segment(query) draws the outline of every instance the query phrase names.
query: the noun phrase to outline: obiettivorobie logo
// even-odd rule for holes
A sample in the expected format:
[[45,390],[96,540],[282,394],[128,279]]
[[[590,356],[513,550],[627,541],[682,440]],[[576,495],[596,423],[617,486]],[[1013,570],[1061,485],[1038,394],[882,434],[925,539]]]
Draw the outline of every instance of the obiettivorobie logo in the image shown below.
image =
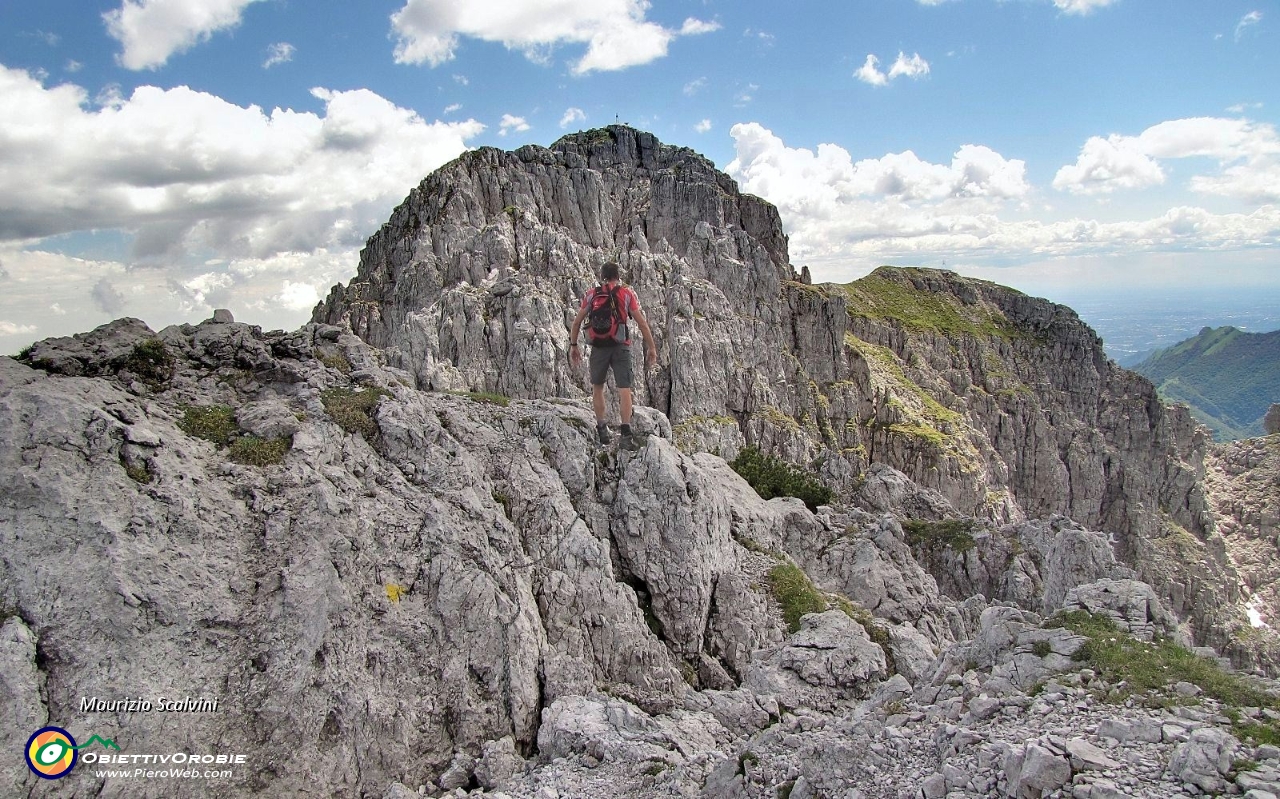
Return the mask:
[[[247,764],[249,758],[243,754],[220,752],[207,753],[175,752],[161,754],[149,753],[121,753],[121,747],[113,740],[94,735],[84,744],[79,744],[66,729],[47,725],[33,733],[28,740],[24,753],[27,764],[31,771],[43,779],[54,780],[68,775],[78,763],[93,764],[95,777],[112,779],[233,779],[234,771],[228,767]],[[81,751],[89,748],[98,743],[106,751]],[[212,769],[201,769],[200,766],[216,766]]]
[[54,780],[69,774],[77,762],[79,750],[87,748],[97,743],[108,749],[119,751],[119,747],[112,739],[103,739],[95,734],[84,744],[78,745],[70,733],[59,727],[48,726],[38,730],[29,738],[25,751],[26,762],[31,771],[43,779]]

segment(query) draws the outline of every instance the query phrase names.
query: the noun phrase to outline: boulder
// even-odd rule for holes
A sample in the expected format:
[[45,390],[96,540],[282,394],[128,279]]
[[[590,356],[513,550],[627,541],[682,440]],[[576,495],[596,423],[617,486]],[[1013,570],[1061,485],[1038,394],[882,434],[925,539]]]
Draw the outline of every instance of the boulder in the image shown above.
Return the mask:
[[1213,726],[1192,730],[1188,739],[1175,747],[1166,770],[1168,774],[1183,782],[1197,786],[1200,790],[1211,793],[1221,792],[1227,786],[1226,777],[1230,771],[1239,743],[1233,736]]
[[1175,616],[1167,610],[1150,585],[1136,580],[1101,579],[1087,584],[1075,586],[1066,592],[1061,608],[1065,611],[1081,610],[1113,619],[1120,628],[1139,640],[1151,641],[1155,636],[1184,639]]
[[745,683],[751,690],[776,696],[789,704],[828,704],[840,698],[862,696],[870,692],[873,684],[887,677],[884,651],[870,640],[864,628],[841,611],[833,610],[802,616],[800,630],[773,649],[761,651],[751,663]]

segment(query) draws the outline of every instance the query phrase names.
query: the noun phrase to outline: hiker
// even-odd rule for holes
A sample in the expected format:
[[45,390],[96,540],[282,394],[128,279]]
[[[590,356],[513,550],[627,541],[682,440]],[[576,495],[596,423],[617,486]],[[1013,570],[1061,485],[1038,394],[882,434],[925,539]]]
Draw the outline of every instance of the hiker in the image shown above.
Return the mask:
[[656,365],[656,342],[634,291],[619,282],[619,263],[611,261],[603,265],[600,273],[601,283],[585,294],[571,328],[570,362],[576,370],[582,359],[578,343],[579,331],[584,320],[588,320],[588,341],[592,346],[589,362],[589,370],[593,391],[593,407],[597,422],[597,435],[601,444],[610,442],[610,432],[604,417],[606,411],[604,389],[609,370],[612,369],[618,395],[621,420],[620,434],[624,437],[631,437],[632,397],[632,367],[628,320],[634,318],[643,336],[646,353],[646,369]]

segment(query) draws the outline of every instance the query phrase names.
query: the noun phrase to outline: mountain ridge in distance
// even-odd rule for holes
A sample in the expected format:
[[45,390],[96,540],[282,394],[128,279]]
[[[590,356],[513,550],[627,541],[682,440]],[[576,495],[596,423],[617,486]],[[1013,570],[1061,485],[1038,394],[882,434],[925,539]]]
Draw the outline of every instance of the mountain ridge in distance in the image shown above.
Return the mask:
[[1262,420],[1271,403],[1280,401],[1280,330],[1264,333],[1249,333],[1232,326],[1214,328],[1206,326],[1196,335],[1170,347],[1158,350],[1130,368],[1152,380],[1162,397],[1170,401],[1187,403],[1196,418],[1212,430],[1217,441],[1227,441],[1264,435]]

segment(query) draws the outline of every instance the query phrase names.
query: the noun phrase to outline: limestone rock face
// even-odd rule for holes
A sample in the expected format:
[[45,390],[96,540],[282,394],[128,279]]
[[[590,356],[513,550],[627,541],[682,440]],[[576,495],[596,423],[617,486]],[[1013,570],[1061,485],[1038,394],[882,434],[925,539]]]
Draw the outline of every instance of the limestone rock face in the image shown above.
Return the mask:
[[1213,448],[1207,463],[1205,482],[1209,490],[1218,529],[1225,549],[1239,568],[1251,617],[1250,623],[1237,625],[1240,632],[1222,646],[1238,661],[1250,666],[1275,669],[1279,659],[1274,651],[1259,647],[1256,634],[1263,625],[1280,626],[1280,437],[1273,436],[1227,443]]
[[[754,196],[740,194],[734,182],[693,151],[661,144],[650,134],[618,126],[564,138],[551,148],[527,147],[508,153],[486,147],[467,154],[423,181],[366,247],[354,282],[336,288],[315,312],[315,320],[347,324],[370,344],[387,349],[393,363],[409,370],[423,387],[495,391],[513,397],[575,396],[582,392],[583,378],[568,367],[568,324],[606,257],[620,259],[653,325],[663,352],[664,368],[652,375],[638,375],[637,395],[677,420],[792,401],[795,364],[786,358],[781,283],[794,279],[777,210]],[[784,398],[774,397],[773,384],[783,385]]]
[[[12,752],[20,751],[26,746],[28,735],[47,724],[48,719],[45,705],[39,700],[45,688],[45,676],[36,666],[36,637],[18,616],[7,618],[0,627],[0,725],[0,742]],[[27,768],[20,758],[11,758],[5,768],[0,771],[0,787],[6,795],[19,795],[27,778]]]
[[1232,736],[1216,728],[1195,729],[1186,741],[1178,745],[1173,754],[1168,767],[1169,772],[1184,782],[1192,784],[1204,791],[1214,793],[1221,791],[1226,785],[1226,776],[1231,769],[1234,754],[1239,744]]

